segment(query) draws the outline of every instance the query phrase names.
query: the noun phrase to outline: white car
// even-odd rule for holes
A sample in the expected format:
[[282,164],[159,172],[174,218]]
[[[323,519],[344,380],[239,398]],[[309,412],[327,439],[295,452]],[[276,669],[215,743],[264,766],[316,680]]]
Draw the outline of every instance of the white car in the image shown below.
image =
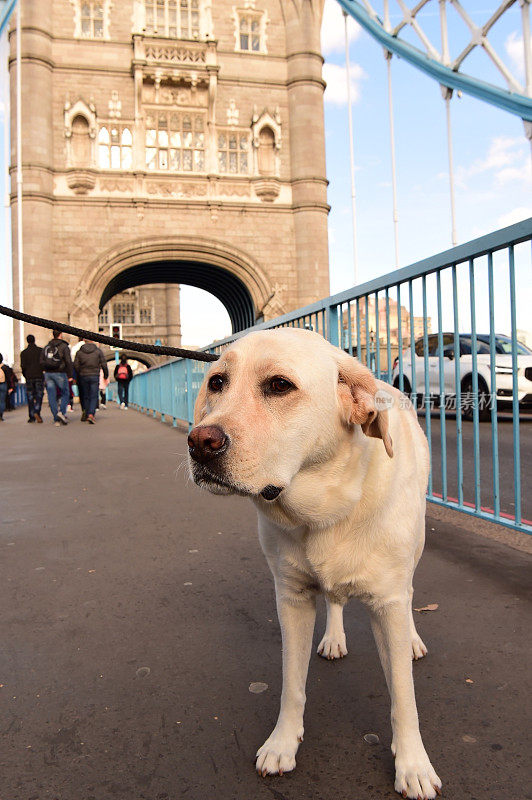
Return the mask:
[[[490,336],[477,333],[477,359],[479,419],[490,420],[492,402],[496,399],[497,404],[511,403],[513,399],[512,351],[511,339],[504,335],[495,334],[495,391],[492,395],[490,360]],[[462,414],[466,418],[472,418],[473,400],[472,357],[471,353],[472,337],[467,334],[459,334],[459,366]],[[521,406],[532,405],[532,351],[521,342],[517,342],[518,388],[518,399]],[[452,399],[456,398],[454,333],[442,333],[443,347],[443,391],[446,398]],[[439,398],[440,390],[438,334],[429,334],[428,339],[428,355],[427,359],[429,396]],[[417,340],[415,346],[415,358],[416,394],[422,398],[425,391],[425,373],[424,342],[423,337]],[[412,362],[411,347],[403,352],[403,390],[407,395],[412,393]],[[393,385],[400,388],[399,371],[399,359],[395,358],[392,377]],[[449,407],[454,407],[451,401]]]

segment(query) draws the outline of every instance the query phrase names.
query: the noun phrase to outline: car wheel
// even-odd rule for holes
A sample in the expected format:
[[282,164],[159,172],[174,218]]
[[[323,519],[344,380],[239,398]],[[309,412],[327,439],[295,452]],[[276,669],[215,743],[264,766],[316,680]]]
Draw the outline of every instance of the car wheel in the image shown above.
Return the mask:
[[[473,420],[473,383],[472,376],[470,375],[464,378],[461,385],[461,395],[462,417],[467,420]],[[484,422],[491,420],[491,414],[490,395],[487,385],[483,379],[479,376],[478,381],[478,391],[479,421]]]

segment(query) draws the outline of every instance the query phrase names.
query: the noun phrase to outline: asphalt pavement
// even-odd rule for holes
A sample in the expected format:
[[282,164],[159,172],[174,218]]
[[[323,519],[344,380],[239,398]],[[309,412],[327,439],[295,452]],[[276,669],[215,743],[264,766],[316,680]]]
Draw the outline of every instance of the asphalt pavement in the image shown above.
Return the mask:
[[[366,614],[356,602],[345,613],[349,656],[338,662],[326,662],[314,654],[309,671],[305,736],[294,773],[262,780],[254,771],[254,754],[275,725],[281,684],[281,655],[272,581],[257,540],[255,513],[247,499],[215,497],[196,488],[187,478],[184,433],[131,410],[122,412],[114,406],[99,414],[95,427],[80,423],[77,411],[67,428],[26,423],[24,409],[8,414],[0,427],[3,461],[0,501],[2,644],[0,649],[1,747],[0,799],[5,800],[389,800],[394,799],[388,696]],[[422,736],[449,800],[530,800],[530,723],[527,706],[530,653],[529,555],[441,520],[427,519],[427,546],[415,577],[415,608],[438,603],[438,610],[414,614],[429,656],[413,665]],[[323,634],[324,614],[320,602],[315,646]],[[380,742],[370,745],[363,736],[376,733]],[[265,684],[264,692],[250,692],[251,683]]]

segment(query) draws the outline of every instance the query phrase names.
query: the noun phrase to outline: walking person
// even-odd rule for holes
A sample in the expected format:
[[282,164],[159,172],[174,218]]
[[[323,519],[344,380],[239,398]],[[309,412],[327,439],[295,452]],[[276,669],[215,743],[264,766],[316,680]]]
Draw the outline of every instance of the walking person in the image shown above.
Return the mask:
[[109,377],[104,375],[103,369],[100,369],[99,378],[99,390],[100,398],[99,407],[102,410],[106,410],[107,407],[106,402],[106,390],[109,384]]
[[[40,361],[44,371],[44,378],[50,409],[56,426],[68,424],[66,413],[69,397],[69,384],[73,379],[73,367],[70,354],[70,349],[67,343],[62,337],[62,332],[53,329],[53,337],[41,352]],[[59,410],[57,398],[57,387],[61,393]]]
[[122,354],[120,357],[120,361],[115,368],[114,372],[114,376],[117,381],[118,387],[118,395],[121,409],[128,409],[128,395],[129,385],[133,375],[132,369],[128,363],[126,354]]
[[81,421],[87,421],[91,424],[95,424],[95,413],[98,402],[98,398],[100,379],[100,370],[103,370],[104,378],[108,378],[108,367],[102,350],[93,342],[87,339],[77,352],[74,361],[74,367],[76,371],[82,409]]
[[35,344],[35,336],[29,334],[26,338],[28,345],[20,354],[20,361],[22,373],[26,381],[26,391],[29,417],[27,422],[34,423],[42,423],[41,410],[44,390],[43,375],[43,369],[40,362],[42,348]]
[[4,421],[3,415],[6,408],[6,402],[8,391],[8,383],[3,363],[3,357],[0,353],[0,421]]
[[[70,347],[71,355],[71,359],[74,364],[76,354],[83,345],[85,341],[83,337],[78,337],[78,342]],[[71,383],[70,388],[70,402],[67,410],[74,411],[74,398],[73,387]],[[73,374],[74,381],[78,384],[75,368]],[[78,396],[79,394],[79,384],[78,386]],[[80,405],[81,403],[81,397],[80,399]]]
[[3,372],[6,386],[6,394],[4,407],[3,411],[11,411],[15,409],[15,391],[18,379],[13,369],[7,364],[2,363],[3,359],[0,356],[0,368]]

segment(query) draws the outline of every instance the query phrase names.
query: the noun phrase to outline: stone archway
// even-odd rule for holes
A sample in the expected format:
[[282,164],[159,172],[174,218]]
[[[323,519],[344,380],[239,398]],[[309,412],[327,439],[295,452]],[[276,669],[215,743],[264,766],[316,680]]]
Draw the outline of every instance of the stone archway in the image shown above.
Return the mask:
[[88,268],[78,286],[72,301],[70,316],[72,324],[91,329],[97,322],[97,316],[101,306],[115,294],[130,286],[158,282],[170,282],[190,284],[205,289],[219,298],[229,312],[234,331],[247,327],[260,318],[275,292],[269,285],[264,271],[249,255],[224,243],[203,237],[170,236],[165,238],[151,237],[131,241],[110,249],[97,258]]
[[[161,363],[162,357],[147,353],[141,353],[131,350],[120,348],[120,354],[125,354],[129,360],[135,360],[143,364],[148,369]],[[106,345],[99,345],[103,352],[108,365],[110,374],[113,372],[115,360],[115,351]]]

